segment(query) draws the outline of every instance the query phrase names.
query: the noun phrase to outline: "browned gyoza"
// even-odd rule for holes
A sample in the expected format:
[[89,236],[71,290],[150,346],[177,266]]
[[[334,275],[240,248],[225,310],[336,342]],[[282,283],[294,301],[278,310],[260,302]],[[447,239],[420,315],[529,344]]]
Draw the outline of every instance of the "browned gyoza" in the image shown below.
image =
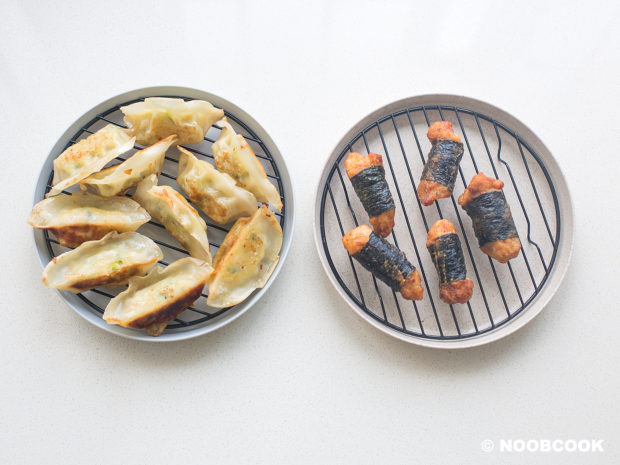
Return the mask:
[[163,259],[163,253],[154,241],[136,232],[127,232],[119,234],[114,231],[99,240],[86,242],[74,249],[53,258],[44,269],[42,280],[46,286],[76,293],[102,286],[114,287],[126,284],[131,277],[144,275],[154,266],[157,261]]
[[488,177],[479,172],[471,181],[464,193],[459,197],[458,202],[471,218],[474,231],[480,247],[483,252],[501,263],[505,263],[518,256],[521,245],[513,218],[508,204],[502,190],[504,183],[500,180]]
[[125,328],[144,329],[153,336],[157,336],[161,334],[169,321],[174,319],[197,299],[199,298],[213,269],[211,265],[204,261],[189,257],[185,257],[174,262],[165,267],[156,266],[147,276],[130,278],[128,288],[109,301],[102,318],[109,324],[117,324]]
[[473,282],[466,278],[466,270],[464,258],[459,238],[453,225],[450,221],[443,219],[436,222],[430,229],[427,236],[426,246],[432,258],[440,280],[440,299],[448,304],[465,303],[471,299],[473,291]]
[[62,246],[69,247],[76,247],[85,242],[101,239],[111,231],[125,232],[134,231],[151,219],[150,215],[134,201],[128,198],[120,196],[106,198],[81,191],[75,191],[68,195],[63,194],[45,199],[37,203],[34,207],[29,218],[29,224],[38,229],[47,229],[55,235]]
[[396,292],[400,292],[403,297],[408,300],[421,300],[423,296],[423,289],[420,284],[420,276],[418,271],[407,259],[404,253],[381,237],[374,233],[368,225],[360,225],[343,236],[343,244],[350,255],[354,258],[375,276],[387,284]]
[[381,154],[371,153],[367,156],[356,152],[351,152],[344,163],[349,178],[359,199],[369,216],[369,221],[376,233],[382,237],[387,237],[391,232],[394,226],[395,208],[393,198],[386,180]]

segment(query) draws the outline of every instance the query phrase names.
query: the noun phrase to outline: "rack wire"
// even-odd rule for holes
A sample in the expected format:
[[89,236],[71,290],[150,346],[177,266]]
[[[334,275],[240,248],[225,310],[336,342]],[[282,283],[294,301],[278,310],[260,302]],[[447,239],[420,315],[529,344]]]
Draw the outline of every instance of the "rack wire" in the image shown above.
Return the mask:
[[[286,200],[283,186],[278,167],[265,143],[261,139],[242,119],[224,109],[225,115],[238,134],[242,134],[260,161],[268,177],[277,188],[283,204],[280,212],[274,211],[284,232],[286,219]],[[206,298],[209,294],[202,292],[201,297],[169,324],[165,331],[168,332],[197,325],[221,316],[235,307],[217,309],[206,306]],[[165,267],[173,261],[189,255],[165,229],[160,223],[152,220],[140,228],[139,232],[149,237],[161,247],[165,257],[158,262]],[[97,115],[73,135],[65,146],[56,156],[60,155],[66,148],[109,124],[126,127],[120,107],[144,100],[147,96],[116,105]],[[109,300],[127,288],[124,286],[116,289],[98,288],[77,294],[87,307],[98,315],[102,315]],[[178,152],[170,148],[165,156],[163,168],[159,178],[159,184],[172,186],[191,203],[176,181],[176,171],[178,163]],[[210,151],[211,144],[217,140],[221,129],[214,125],[210,128],[201,144],[182,146],[201,159],[213,163],[213,156]],[[196,209],[207,224],[208,235],[212,256],[217,251],[232,224],[224,225],[217,224],[197,208]],[[44,229],[43,233],[49,260],[71,249],[62,245]],[[109,165],[124,161],[137,151],[146,147],[136,143],[133,149],[112,161]],[[53,169],[48,178],[45,194],[52,188]],[[183,98],[186,102],[191,98],[166,95],[156,95],[160,97]],[[74,186],[62,192],[69,194],[78,188]]]
[[[548,171],[539,155],[515,131],[493,118],[467,108],[447,105],[423,105],[404,109],[385,115],[371,123],[347,142],[329,171],[320,198],[320,237],[327,261],[339,285],[360,309],[382,324],[396,331],[421,338],[445,340],[471,338],[494,330],[506,324],[523,312],[541,291],[554,266],[560,240],[561,222],[557,193]],[[353,260],[342,247],[341,238],[347,231],[367,221],[367,215],[356,196],[344,169],[344,158],[352,151],[367,153],[374,152],[383,154],[387,180],[396,204],[396,225],[389,239],[404,252],[420,272],[425,293],[423,301],[406,301]],[[504,191],[510,205],[522,244],[521,255],[506,264],[495,262],[480,251],[469,220],[455,200],[464,190],[473,175],[481,171],[505,182]],[[417,183],[431,145],[425,136],[428,126],[438,120],[451,121],[464,142],[464,156],[459,167],[457,183],[452,198],[437,201],[430,207],[423,207],[416,196]],[[426,234],[435,220],[446,218],[454,223],[462,243],[469,277],[474,283],[474,295],[466,305],[447,305],[439,300],[438,279],[430,256],[425,250]]]

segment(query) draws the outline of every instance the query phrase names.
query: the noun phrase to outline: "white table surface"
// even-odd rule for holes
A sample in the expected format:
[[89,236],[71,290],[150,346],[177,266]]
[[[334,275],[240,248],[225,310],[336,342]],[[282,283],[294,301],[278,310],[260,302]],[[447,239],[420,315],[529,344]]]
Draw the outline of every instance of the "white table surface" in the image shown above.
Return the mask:
[[[164,463],[440,463],[619,463],[620,325],[618,271],[620,104],[620,40],[618,2],[509,2],[394,2],[393,7],[359,0],[311,2],[292,6],[285,2],[156,2],[48,2],[4,1],[0,6],[0,121],[4,168],[1,202],[4,221],[0,230],[2,323],[0,334],[0,464]],[[286,158],[296,192],[297,220],[293,246],[282,273],[258,305],[228,327],[196,340],[169,344],[140,343],[113,336],[85,322],[65,305],[58,294],[40,284],[41,271],[27,221],[39,167],[58,137],[83,112],[108,97],[134,88],[167,84],[194,87],[218,94],[243,107],[267,129]],[[460,94],[482,99],[512,113],[535,131],[557,157],[571,189],[577,227],[572,265],[558,294],[534,322],[501,342],[465,351],[427,350],[392,339],[361,320],[338,296],[321,268],[312,238],[313,191],[324,161],[345,131],[373,109],[405,96],[436,92]],[[484,453],[479,444],[486,439],[571,439],[604,439],[604,453]]]

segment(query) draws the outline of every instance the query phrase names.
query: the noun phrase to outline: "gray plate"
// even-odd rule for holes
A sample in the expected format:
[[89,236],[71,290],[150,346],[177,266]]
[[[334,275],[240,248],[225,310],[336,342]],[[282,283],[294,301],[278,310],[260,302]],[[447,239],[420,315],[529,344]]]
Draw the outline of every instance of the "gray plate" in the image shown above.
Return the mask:
[[[237,118],[262,141],[263,145],[247,140],[259,156],[263,146],[269,152],[278,171],[281,185],[280,194],[284,198],[283,241],[279,263],[264,288],[257,290],[243,302],[223,312],[207,307],[203,296],[193,305],[196,309],[209,314],[218,313],[215,317],[196,323],[205,318],[203,314],[187,310],[178,317],[192,324],[169,328],[160,336],[154,338],[142,331],[128,329],[115,325],[109,325],[101,318],[101,314],[86,301],[86,299],[103,309],[109,298],[91,291],[78,295],[64,291],[59,291],[64,300],[81,316],[98,327],[118,335],[132,339],[161,342],[187,339],[213,331],[229,323],[247,311],[259,300],[276,278],[285,262],[292,240],[295,216],[294,196],[290,178],[285,162],[277,147],[269,135],[253,118],[240,108],[225,99],[200,90],[181,87],[163,86],[135,90],[114,97],[96,106],[82,116],[66,130],[51,150],[42,167],[34,194],[34,204],[43,199],[52,168],[53,160],[61,153],[72,137],[85,127],[95,130],[108,123],[104,121],[92,122],[97,116],[125,102],[151,96],[175,96],[208,101]],[[69,250],[55,244],[51,244],[53,254],[50,254],[44,231],[34,230],[35,245],[42,265],[47,265],[53,255]],[[157,240],[179,247],[178,243],[163,229],[147,224],[140,228],[139,232]],[[213,244],[220,244],[226,234],[215,223],[201,213],[208,225],[209,240]],[[169,262],[187,255],[162,247],[165,261]],[[271,179],[278,188],[278,183],[275,179],[275,173],[270,161],[261,158],[262,163]],[[209,154],[211,142],[205,141],[201,144],[189,146]],[[174,180],[160,176],[160,184],[171,185],[181,192]],[[106,117],[117,122],[122,122],[122,114],[118,111]],[[176,175],[176,168],[167,160],[164,165],[164,170]],[[217,130],[212,127],[207,136],[213,138],[217,137]],[[230,121],[240,133],[247,134],[240,125]],[[114,295],[124,289],[108,291]],[[172,150],[172,156],[176,158],[176,149]],[[89,133],[85,133],[78,137],[86,137]]]
[[[484,102],[460,96],[439,94],[407,98],[382,107],[357,123],[339,142],[326,163],[317,188],[314,218],[315,241],[322,264],[332,284],[356,313],[377,328],[404,341],[435,348],[460,348],[476,346],[496,340],[513,332],[534,318],[550,300],[558,288],[569,265],[573,242],[573,209],[566,181],[552,154],[532,131],[510,114]],[[425,299],[415,303],[404,300],[349,257],[341,243],[342,234],[369,219],[347,179],[343,161],[349,150],[365,153],[369,151],[383,154],[387,180],[396,204],[396,225],[389,241],[398,245],[421,272]],[[479,250],[469,218],[455,201],[478,170],[505,182],[504,191],[511,208],[523,247],[521,255],[506,265],[493,261]],[[430,144],[426,136],[428,123],[443,119],[449,120],[464,141],[465,151],[452,199],[440,199],[437,206],[423,207],[418,203],[415,191]],[[431,258],[425,247],[427,228],[442,216],[454,224],[462,243],[469,277],[474,283],[474,294],[468,305],[448,305],[440,301],[437,276]]]

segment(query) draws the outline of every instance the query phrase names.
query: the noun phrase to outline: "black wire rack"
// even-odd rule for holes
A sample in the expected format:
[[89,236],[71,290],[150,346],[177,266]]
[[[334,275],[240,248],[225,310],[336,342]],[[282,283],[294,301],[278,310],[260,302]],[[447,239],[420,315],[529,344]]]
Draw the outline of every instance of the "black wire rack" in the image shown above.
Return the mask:
[[[266,145],[249,125],[233,114],[224,109],[225,115],[237,133],[242,134],[260,161],[268,177],[277,188],[280,194],[283,206],[280,212],[275,211],[283,231],[286,219],[286,200],[278,167]],[[185,328],[200,324],[224,314],[235,307],[217,309],[206,306],[206,298],[208,294],[203,292],[200,298],[166,327],[166,332],[181,328]],[[160,223],[151,220],[137,231],[149,237],[160,246],[165,256],[158,264],[166,266],[173,261],[189,255],[165,229]],[[118,104],[97,115],[74,134],[57,156],[69,146],[90,135],[108,124],[126,127],[120,107],[144,100],[147,96]],[[102,315],[109,300],[127,288],[96,288],[76,295],[85,303],[87,307],[97,314]],[[159,184],[172,186],[191,203],[176,182],[176,174],[178,162],[178,150],[171,148],[166,154],[162,171],[159,177]],[[200,158],[213,163],[213,156],[211,152],[211,145],[219,136],[220,128],[214,125],[210,128],[201,144],[182,146]],[[206,223],[211,253],[214,255],[232,225],[221,225],[214,222],[197,208],[197,210]],[[71,249],[61,245],[44,229],[43,233],[49,260]],[[144,146],[136,144],[132,150],[113,160],[110,164],[124,161]],[[45,193],[52,188],[53,170],[49,175]],[[183,98],[186,102],[191,98],[165,95],[153,95],[153,97],[162,97]],[[78,188],[74,186],[62,193],[69,194]]]
[[[319,216],[320,237],[327,261],[338,284],[360,309],[382,324],[396,331],[421,338],[445,340],[466,339],[490,332],[506,324],[524,311],[541,291],[554,266],[561,234],[560,210],[556,190],[548,171],[540,156],[515,131],[493,118],[467,108],[447,105],[424,105],[400,110],[377,119],[351,138],[332,165],[321,193]],[[360,224],[368,222],[367,215],[359,202],[344,169],[344,159],[351,150],[363,153],[375,152],[383,155],[387,179],[396,204],[396,227],[388,239],[403,251],[420,272],[424,289],[424,300],[408,302],[349,257],[342,245],[341,238],[347,231]],[[504,181],[504,191],[512,210],[522,244],[521,255],[505,264],[494,261],[480,251],[468,217],[456,202],[475,173],[481,172]],[[464,151],[453,196],[428,207],[422,206],[416,195],[417,184],[431,144],[426,137],[427,126],[438,120],[450,121],[464,143]],[[469,277],[474,283],[474,294],[469,303],[462,305],[447,305],[440,300],[436,272],[425,245],[427,232],[432,224],[440,218],[450,219],[455,226],[462,243]]]

